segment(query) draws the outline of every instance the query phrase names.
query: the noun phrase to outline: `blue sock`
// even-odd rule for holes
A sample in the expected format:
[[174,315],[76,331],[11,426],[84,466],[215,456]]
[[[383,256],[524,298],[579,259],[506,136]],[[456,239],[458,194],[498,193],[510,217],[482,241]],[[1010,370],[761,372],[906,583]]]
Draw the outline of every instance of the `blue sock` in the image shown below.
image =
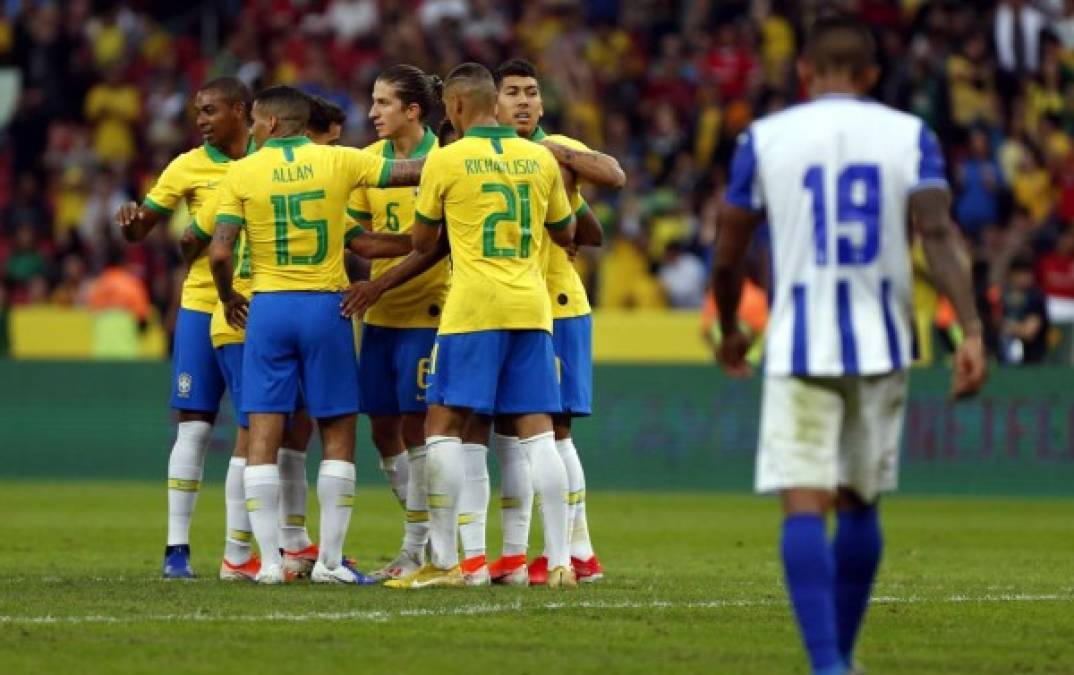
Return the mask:
[[826,672],[842,672],[845,666],[838,649],[836,616],[834,594],[834,564],[827,536],[824,518],[818,515],[800,514],[786,517],[783,524],[782,551],[786,583],[802,637],[815,673]]
[[839,513],[837,531],[832,547],[836,566],[835,600],[837,617],[839,650],[845,662],[850,663],[855,642],[868,605],[872,586],[881,557],[882,541],[877,508],[873,507]]

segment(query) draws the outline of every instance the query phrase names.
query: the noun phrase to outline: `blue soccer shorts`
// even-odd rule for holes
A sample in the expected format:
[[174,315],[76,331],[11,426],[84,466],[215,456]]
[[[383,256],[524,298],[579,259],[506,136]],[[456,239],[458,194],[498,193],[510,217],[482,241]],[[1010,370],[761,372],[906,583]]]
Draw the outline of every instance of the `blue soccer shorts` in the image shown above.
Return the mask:
[[553,328],[553,345],[557,362],[561,396],[561,412],[574,416],[586,416],[591,414],[592,408],[592,319],[591,315],[556,319]]
[[174,338],[171,407],[177,410],[216,413],[225,390],[225,380],[214,353],[210,335],[211,313],[180,308],[178,314]]
[[428,404],[461,407],[479,411],[494,411],[498,414],[556,413],[561,409],[560,394],[551,335],[543,330],[490,330],[459,334],[438,335],[433,353],[428,394]]
[[249,311],[242,377],[242,409],[248,413],[289,413],[294,410],[301,391],[311,418],[324,418],[357,413],[359,400],[357,359],[354,346],[353,325],[350,319],[340,315],[341,292],[262,292],[254,294]]
[[215,349],[215,355],[220,369],[224,376],[238,425],[245,429],[249,428],[248,415],[241,410],[242,374],[242,366],[244,347],[243,343],[234,343],[224,345]]
[[359,357],[359,370],[360,410],[365,415],[393,415],[424,412],[426,408],[426,395],[431,355],[437,332],[435,328],[394,328],[363,324]]

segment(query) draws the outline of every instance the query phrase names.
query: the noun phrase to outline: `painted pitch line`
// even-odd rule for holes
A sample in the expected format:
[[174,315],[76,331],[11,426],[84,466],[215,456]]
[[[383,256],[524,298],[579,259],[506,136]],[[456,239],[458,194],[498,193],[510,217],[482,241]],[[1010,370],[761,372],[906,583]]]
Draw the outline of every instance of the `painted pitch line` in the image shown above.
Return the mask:
[[[320,612],[245,614],[231,615],[200,613],[114,616],[104,615],[60,616],[50,615],[34,616],[0,615],[0,624],[120,624],[140,622],[223,622],[252,623],[268,621],[299,623],[315,621],[355,621],[386,622],[396,619],[432,617],[476,616],[534,611],[597,610],[603,611],[679,609],[696,610],[783,606],[786,602],[773,600],[718,600],[683,602],[654,600],[642,602],[625,601],[621,602],[590,601],[525,604],[520,601],[501,604],[479,604],[439,609],[365,610],[334,612]],[[916,596],[898,597],[886,596],[874,598],[875,604],[933,604],[1074,602],[1074,595],[1048,594],[999,594],[977,596],[957,595],[940,598],[927,598]]]

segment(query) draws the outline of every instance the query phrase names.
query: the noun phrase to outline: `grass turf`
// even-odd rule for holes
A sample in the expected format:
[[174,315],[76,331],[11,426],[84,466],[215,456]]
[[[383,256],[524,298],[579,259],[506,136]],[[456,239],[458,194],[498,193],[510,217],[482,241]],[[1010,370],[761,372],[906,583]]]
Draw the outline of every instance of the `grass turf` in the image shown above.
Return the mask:
[[[0,664],[4,673],[77,671],[110,673],[319,672],[344,669],[359,672],[615,672],[805,673],[808,669],[784,597],[776,552],[778,517],[775,503],[746,496],[590,493],[590,527],[609,577],[575,592],[495,588],[417,591],[296,585],[268,588],[215,581],[223,532],[223,487],[213,484],[202,490],[193,532],[194,565],[203,578],[192,582],[164,582],[158,578],[165,516],[163,488],[155,484],[1,482],[0,513],[5,514],[4,544],[0,549]],[[1074,550],[1074,522],[1069,501],[893,498],[885,503],[886,556],[857,656],[874,673],[1074,673],[1074,585],[1070,573]],[[377,566],[397,549],[402,515],[384,487],[361,487],[346,549],[365,569]],[[489,542],[498,542],[498,530],[490,525]]]

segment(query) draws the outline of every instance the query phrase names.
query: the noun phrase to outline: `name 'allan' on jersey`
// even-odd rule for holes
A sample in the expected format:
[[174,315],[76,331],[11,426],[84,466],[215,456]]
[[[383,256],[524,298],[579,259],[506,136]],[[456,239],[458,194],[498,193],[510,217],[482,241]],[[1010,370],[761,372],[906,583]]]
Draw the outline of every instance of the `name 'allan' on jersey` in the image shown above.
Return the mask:
[[741,137],[732,164],[727,200],[738,207],[766,211],[772,242],[772,307],[766,345],[766,372],[771,375],[826,376],[881,374],[908,367],[911,358],[911,276],[908,234],[908,201],[914,190],[930,187],[947,188],[942,155],[934,134],[920,119],[869,100],[846,96],[827,96],[756,121]]

